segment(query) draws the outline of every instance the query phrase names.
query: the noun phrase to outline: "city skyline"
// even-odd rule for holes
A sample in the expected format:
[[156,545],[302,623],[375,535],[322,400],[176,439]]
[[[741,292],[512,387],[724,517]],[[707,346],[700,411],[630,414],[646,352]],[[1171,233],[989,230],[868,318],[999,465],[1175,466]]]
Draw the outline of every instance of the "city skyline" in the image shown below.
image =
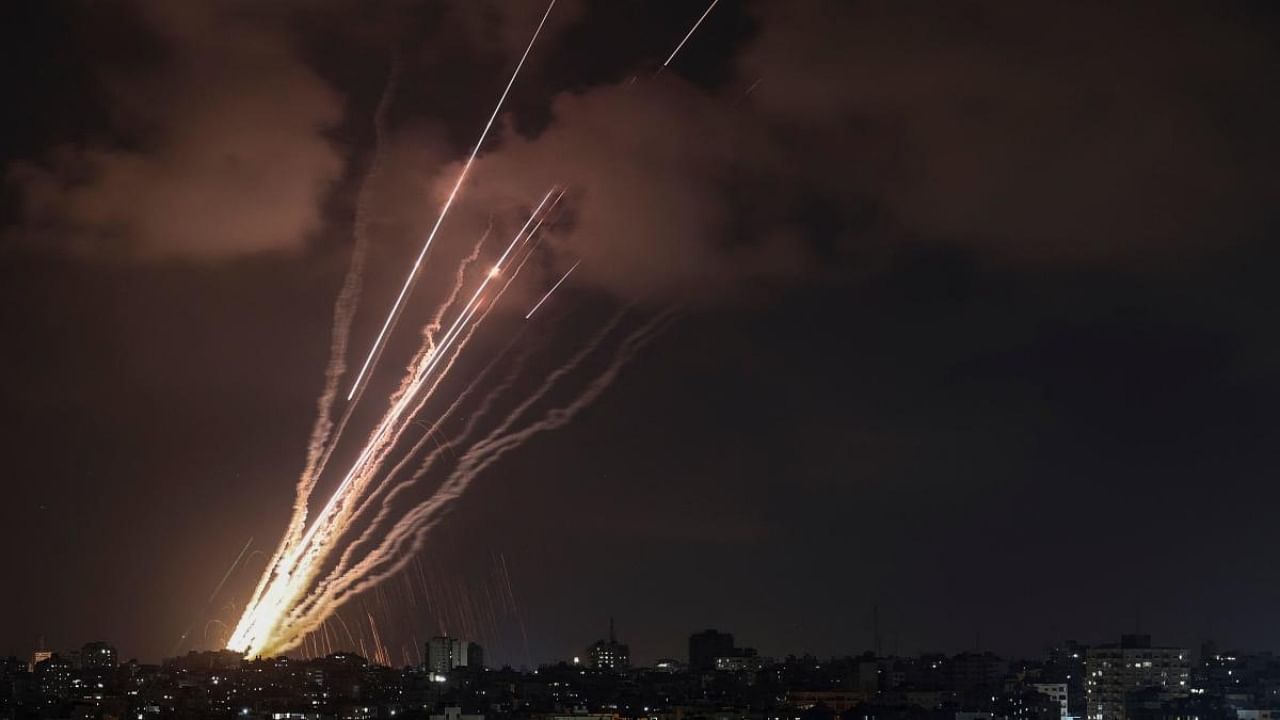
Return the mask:
[[233,650],[191,651],[157,665],[120,660],[115,646],[97,640],[69,653],[38,652],[27,662],[12,657],[0,660],[0,712],[12,717],[72,716],[214,718],[226,716],[305,720],[335,716],[352,720],[407,717],[447,720],[451,717],[605,720],[737,717],[764,720],[846,720],[861,717],[997,720],[1150,720],[1191,717],[1207,720],[1267,720],[1280,698],[1280,657],[1270,652],[1224,651],[1209,642],[1194,650],[1153,642],[1151,635],[1127,634],[1104,644],[1060,643],[1034,658],[1003,658],[988,651],[896,657],[874,651],[822,660],[811,656],[768,658],[736,645],[734,635],[707,628],[690,634],[685,659],[665,659],[648,666],[634,664],[611,624],[608,638],[591,644],[586,657],[525,669],[487,667],[478,644],[442,635],[428,639],[417,658],[396,667],[347,651],[324,651],[309,657],[248,658]]
[[[611,669],[612,658],[599,665],[591,652],[598,646],[614,645],[623,649],[625,660],[619,668],[653,668],[675,659],[692,671],[717,671],[716,658],[739,657],[757,658],[766,663],[781,662],[790,658],[813,657],[823,662],[866,655],[877,657],[915,657],[990,654],[1015,660],[1051,655],[1063,648],[1078,648],[1080,653],[1089,648],[1119,647],[1115,638],[1158,638],[1164,647],[1177,647],[1189,657],[1221,652],[1270,653],[1280,651],[1265,647],[1224,645],[1215,638],[1205,637],[1193,642],[1175,642],[1168,636],[1151,634],[1134,629],[1092,639],[1072,638],[1046,639],[1037,650],[1024,653],[1010,652],[978,644],[954,649],[928,647],[903,651],[893,647],[881,637],[878,652],[875,640],[867,646],[851,646],[824,654],[801,648],[781,652],[749,646],[738,647],[737,642],[751,639],[722,626],[692,630],[680,646],[666,648],[670,652],[635,656],[629,649],[632,642],[642,639],[616,633],[611,623],[610,632],[602,634],[582,633],[576,648],[567,655],[544,658],[530,665],[499,658],[493,663],[485,647],[474,638],[445,634],[428,637],[414,650],[421,658],[415,663],[387,662],[387,666],[419,665],[431,671],[445,671],[458,667],[510,668],[526,671],[549,665],[568,664],[599,669]],[[196,648],[161,658],[143,658],[120,652],[115,642],[99,638],[82,642],[84,648],[110,647],[113,658],[152,664],[169,661],[185,655],[227,652],[221,647]],[[27,657],[32,665],[54,654],[67,656],[68,650],[41,638],[26,651],[0,651],[0,657]],[[338,642],[331,648],[318,647],[306,656],[313,659],[332,654],[353,654],[377,663],[376,652]],[[82,653],[82,649],[73,648],[72,653]]]

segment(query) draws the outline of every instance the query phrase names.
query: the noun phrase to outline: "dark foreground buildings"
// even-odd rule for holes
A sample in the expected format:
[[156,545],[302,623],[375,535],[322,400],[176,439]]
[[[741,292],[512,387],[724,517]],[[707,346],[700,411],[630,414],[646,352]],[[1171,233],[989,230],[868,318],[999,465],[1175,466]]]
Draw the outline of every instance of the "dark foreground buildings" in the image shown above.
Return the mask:
[[[118,661],[113,646],[93,642],[72,653],[48,653],[0,662],[0,718],[61,718],[94,719],[243,718],[283,720],[414,718],[434,720],[914,720],[1267,720],[1280,708],[1280,660],[1267,653],[1221,652],[1207,645],[1194,656],[1186,649],[1155,646],[1147,636],[1125,636],[1118,643],[1087,647],[1068,642],[1033,660],[1008,660],[989,653],[887,657],[872,654],[823,660],[807,656],[773,660],[736,645],[730,635],[709,630],[691,636],[687,662],[667,658],[646,669],[625,662],[567,662],[527,671],[483,668],[479,647],[453,638],[435,638],[426,646],[422,666],[388,668],[346,652],[308,660],[281,658],[247,661],[230,652],[193,653],[155,665]],[[593,646],[616,659],[624,646],[612,637]]]

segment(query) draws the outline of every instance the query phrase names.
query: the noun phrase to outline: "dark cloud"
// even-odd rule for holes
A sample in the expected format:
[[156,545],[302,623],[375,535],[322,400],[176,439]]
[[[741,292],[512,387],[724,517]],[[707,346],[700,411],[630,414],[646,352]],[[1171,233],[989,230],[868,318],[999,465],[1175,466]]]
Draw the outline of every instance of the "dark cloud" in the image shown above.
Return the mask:
[[[465,36],[467,44],[477,52],[502,54],[513,64],[518,61],[528,44],[533,31],[547,10],[547,5],[539,2],[505,2],[501,0],[448,0],[448,16],[444,24],[455,32],[460,32]],[[554,46],[557,39],[566,29],[581,19],[586,10],[584,0],[558,0],[547,17],[539,37],[539,46]]]
[[[753,4],[757,33],[735,57],[736,79],[714,87],[691,85],[666,72],[556,95],[547,125],[524,133],[509,129],[481,159],[464,201],[479,212],[529,206],[552,182],[569,184],[569,216],[554,239],[562,267],[586,259],[574,281],[611,289],[625,297],[725,297],[750,281],[812,277],[818,242],[833,243],[845,253],[879,238],[908,234],[944,240],[1006,261],[1162,266],[1260,235],[1274,215],[1276,147],[1270,130],[1280,118],[1280,106],[1261,92],[1277,58],[1262,32],[1204,7],[1186,6],[1164,17],[1109,3],[967,4],[934,11],[894,3],[809,2]],[[835,222],[814,229],[815,205],[826,205]],[[855,216],[871,206],[879,220],[867,225]],[[451,166],[439,177],[448,186],[458,170]]]
[[[1278,59],[1264,32],[1212,7],[1184,3],[1168,14],[1108,3],[965,4],[934,12],[893,3],[806,2],[752,4],[756,32],[731,61],[738,77],[715,88],[690,85],[670,72],[554,95],[548,123],[492,139],[465,198],[475,217],[527,208],[552,181],[569,184],[571,214],[556,238],[563,268],[585,257],[578,279],[626,295],[720,296],[751,279],[797,277],[813,266],[812,230],[797,222],[819,200],[834,208],[836,241],[848,247],[886,230],[942,238],[1013,260],[1161,263],[1262,233],[1277,201],[1275,126],[1280,106],[1262,90]],[[140,15],[171,51],[170,59],[143,72],[111,75],[106,90],[120,130],[142,141],[58,147],[43,159],[9,168],[23,192],[26,218],[20,232],[31,240],[162,257],[215,258],[298,247],[321,226],[320,203],[343,169],[343,156],[324,133],[342,118],[342,99],[306,65],[279,15],[252,13],[235,3],[139,4]],[[544,9],[540,4],[450,3],[434,24],[455,28],[473,54],[517,58]],[[542,37],[541,58],[586,12],[582,2],[558,4]],[[870,205],[880,211],[879,227],[855,226],[843,213]],[[436,176],[434,198],[457,174],[441,159],[420,172]],[[403,195],[402,214],[426,215],[420,194]],[[379,23],[366,20],[354,31],[367,46]],[[341,17],[331,3],[321,16]]]
[[750,99],[760,112],[803,133],[806,160],[823,162],[821,181],[871,195],[902,224],[919,233],[956,240],[1012,259],[1158,262],[1261,233],[1280,193],[1275,171],[1280,152],[1271,129],[1280,118],[1280,104],[1266,88],[1279,60],[1266,26],[1254,26],[1213,4],[1179,3],[971,2],[941,6],[808,0],[803,2],[755,4],[760,36],[737,59],[742,79],[760,82]]
[[742,149],[763,142],[756,128],[739,123],[731,106],[675,78],[607,86],[585,92],[560,94],[552,103],[552,122],[532,139],[508,129],[497,150],[481,156],[466,199],[472,207],[504,208],[531,203],[555,183],[567,186],[567,216],[553,240],[565,267],[583,258],[577,281],[610,289],[628,298],[683,296],[697,298],[722,295],[746,278],[794,276],[804,263],[794,244],[780,240],[786,228],[759,227],[746,242],[731,242],[730,233],[740,219],[732,216],[729,190],[737,174],[761,172],[760,152]]
[[217,259],[267,251],[296,250],[321,226],[321,202],[344,168],[343,154],[325,134],[342,119],[342,98],[303,62],[290,36],[261,20],[235,12],[233,4],[139,2],[135,9],[164,45],[166,59],[139,72],[104,72],[105,94],[121,141],[57,147],[41,160],[16,164],[8,173],[22,191],[25,223],[15,231],[30,243],[64,246],[78,252],[158,258]]

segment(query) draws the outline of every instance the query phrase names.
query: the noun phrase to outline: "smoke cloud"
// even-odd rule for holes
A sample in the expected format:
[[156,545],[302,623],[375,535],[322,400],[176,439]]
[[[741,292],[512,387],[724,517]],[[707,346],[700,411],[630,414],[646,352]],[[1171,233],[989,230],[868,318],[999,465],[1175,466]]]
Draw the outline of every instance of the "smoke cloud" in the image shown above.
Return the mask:
[[[1214,14],[1208,6],[1182,5],[1161,17],[1111,3],[972,3],[946,7],[811,0],[751,5],[757,31],[731,61],[737,75],[718,88],[700,88],[675,78],[679,71],[557,95],[548,127],[528,136],[509,129],[493,151],[483,154],[466,202],[491,209],[528,202],[554,181],[570,185],[571,221],[558,228],[559,272],[584,258],[572,282],[604,286],[630,299],[650,296],[721,297],[755,281],[776,281],[807,274],[820,264],[814,244],[833,243],[847,251],[876,237],[915,237],[956,244],[1001,261],[1023,264],[1101,263],[1150,268],[1201,256],[1231,242],[1254,238],[1264,231],[1280,198],[1275,169],[1279,155],[1271,130],[1280,118],[1276,101],[1260,92],[1278,58],[1263,33]],[[822,212],[837,219],[815,234],[813,217]],[[869,206],[877,221],[869,226],[852,217]]]
[[320,203],[345,166],[341,153],[324,134],[342,119],[341,98],[302,61],[288,34],[263,21],[236,12],[232,4],[143,2],[135,7],[148,28],[162,41],[168,57],[143,71],[105,76],[105,93],[120,141],[58,147],[40,161],[16,164],[9,173],[22,192],[25,223],[16,231],[29,242],[58,245],[82,253],[197,260],[216,260],[267,251],[296,251],[321,225]]
[[[1150,6],[1097,2],[911,4],[802,0],[718,7],[699,34],[724,33],[723,15],[747,12],[752,30],[718,61],[727,69],[715,83],[683,81],[681,63],[696,62],[700,36],[666,72],[572,81],[573,91],[556,92],[554,76],[521,78],[546,92],[549,121],[511,118],[483,151],[441,242],[468,246],[492,219],[512,225],[553,182],[569,186],[562,218],[548,231],[556,275],[583,259],[570,282],[604,288],[624,297],[716,298],[814,273],[836,255],[885,239],[925,238],[1019,264],[1102,263],[1149,267],[1202,256],[1229,242],[1259,237],[1276,218],[1279,102],[1265,90],[1279,63],[1266,29],[1246,26],[1213,4],[1179,3]],[[25,218],[19,231],[33,241],[160,258],[211,259],[299,248],[321,225],[320,205],[345,164],[328,133],[342,118],[341,98],[302,60],[285,22],[267,22],[236,4],[143,2],[138,10],[173,55],[148,72],[110,77],[106,89],[123,141],[63,147],[8,172],[23,191]],[[457,174],[443,135],[413,129],[443,126],[444,102],[395,119],[395,166],[373,196],[384,242],[410,244]],[[521,50],[544,5],[485,2],[448,3],[423,32],[427,42],[448,33],[487,61]],[[586,4],[561,0],[533,57],[535,68],[563,50],[567,28],[593,19]],[[404,26],[385,30],[390,45],[406,43]]]
[[1116,262],[1128,264],[1195,256],[1229,241],[1260,234],[1279,195],[1274,167],[1280,156],[1272,129],[1280,116],[1275,94],[1262,92],[1279,59],[1265,29],[1245,27],[1210,3],[969,2],[957,4],[849,3],[821,0],[756,4],[752,8],[761,33],[735,60],[742,79],[760,80],[750,102],[762,116],[807,141],[795,143],[796,155],[816,162],[814,182],[870,197],[908,231],[969,246],[1015,262]]

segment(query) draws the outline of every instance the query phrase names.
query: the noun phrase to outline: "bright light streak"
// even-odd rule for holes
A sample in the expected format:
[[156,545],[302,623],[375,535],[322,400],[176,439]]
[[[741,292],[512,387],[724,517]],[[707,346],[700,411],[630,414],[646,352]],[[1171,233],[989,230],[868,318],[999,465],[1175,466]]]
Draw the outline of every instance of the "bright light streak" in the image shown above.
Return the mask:
[[532,308],[525,317],[527,321],[551,295],[569,276],[583,261],[579,260],[562,276]]
[[511,76],[480,136],[473,148],[416,259],[347,396],[348,402],[355,395],[386,339],[388,333],[398,318],[402,303],[413,285],[425,256],[450,209],[486,137],[497,117],[556,1],[551,0]]
[[[250,654],[259,654],[276,642],[275,634],[291,608],[318,571],[318,566],[332,550],[332,542],[346,532],[351,518],[349,504],[358,499],[363,486],[384,460],[388,448],[393,446],[403,432],[406,414],[439,365],[477,313],[485,290],[496,273],[487,274],[436,347],[416,360],[405,390],[393,403],[343,479],[298,543],[277,558],[264,576],[264,585],[244,614],[228,642],[229,648]],[[563,190],[552,199],[558,188],[553,186],[547,192],[493,267],[500,272],[513,251],[535,233],[550,211],[563,195]],[[426,399],[425,395],[408,415],[409,419],[416,414]]]
[[205,606],[211,605],[221,591],[224,586],[249,549],[253,541],[253,537],[251,536],[215,588]]
[[718,2],[720,0],[712,0],[711,3],[676,47],[671,54],[663,64],[664,68],[668,66],[689,39]]

